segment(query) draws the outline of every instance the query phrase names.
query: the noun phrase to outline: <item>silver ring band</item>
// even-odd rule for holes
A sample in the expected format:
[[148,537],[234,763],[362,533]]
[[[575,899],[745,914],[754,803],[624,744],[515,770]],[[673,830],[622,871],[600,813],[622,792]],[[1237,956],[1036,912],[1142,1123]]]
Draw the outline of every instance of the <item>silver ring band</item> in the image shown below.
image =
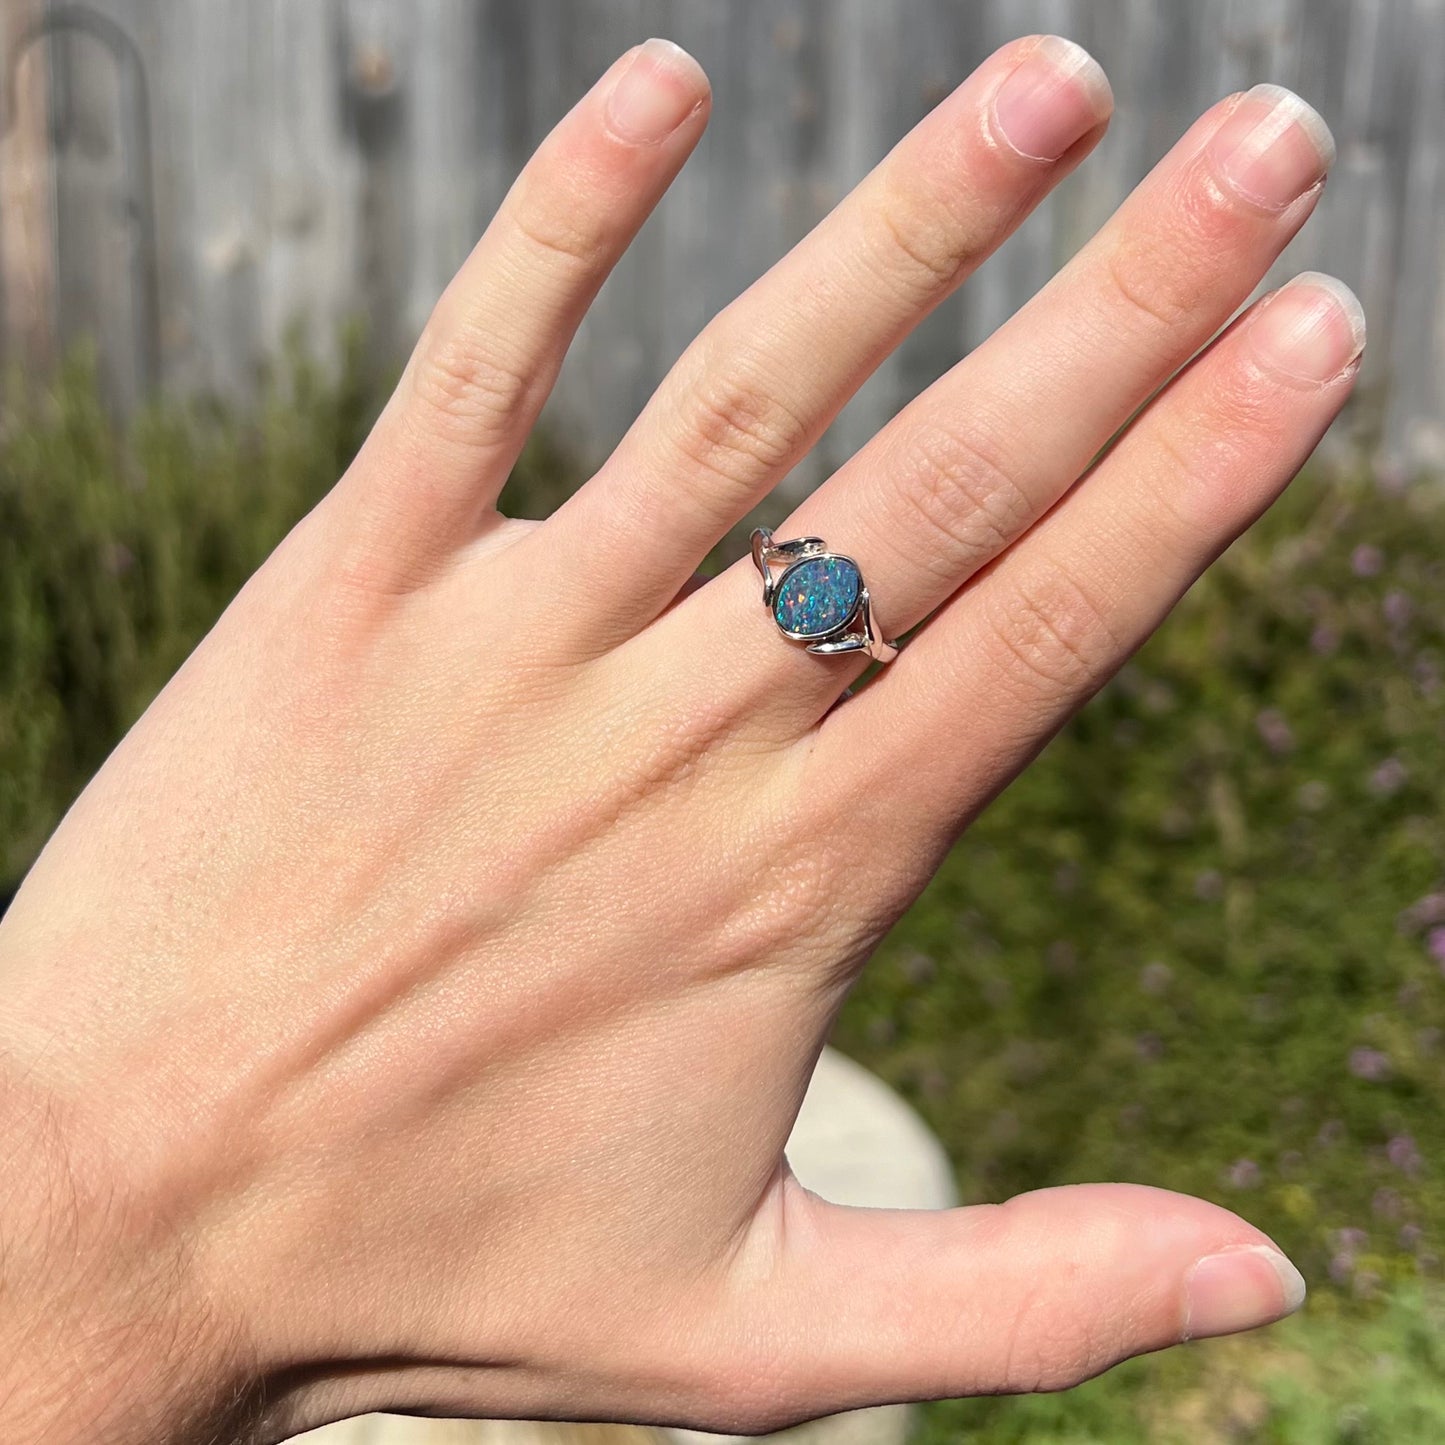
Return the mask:
[[782,636],[804,645],[809,652],[826,655],[861,651],[879,662],[888,663],[898,654],[900,644],[884,640],[873,616],[869,592],[855,560],[829,550],[821,538],[805,537],[779,543],[768,528],[757,528],[751,535],[752,557],[763,579],[763,600]]

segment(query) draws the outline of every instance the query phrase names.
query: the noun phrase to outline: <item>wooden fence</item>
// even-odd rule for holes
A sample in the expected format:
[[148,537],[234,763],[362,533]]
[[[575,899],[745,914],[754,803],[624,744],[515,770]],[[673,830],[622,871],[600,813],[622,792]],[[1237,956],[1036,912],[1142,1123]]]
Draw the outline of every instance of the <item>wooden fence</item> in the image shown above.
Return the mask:
[[1115,124],[1100,150],[1012,240],[993,264],[900,349],[832,430],[805,476],[831,465],[1028,297],[1100,221],[1200,109],[1225,92],[1267,79],[1299,89],[1323,110],[1340,143],[1340,158],[1319,213],[1280,268],[1335,270],[1361,292],[1373,340],[1355,428],[1390,469],[1445,465],[1445,0],[89,0],[8,0],[0,14],[0,348],[32,368],[83,335],[96,340],[110,393],[125,407],[157,385],[245,397],[298,320],[323,351],[349,316],[364,316],[377,357],[397,358],[539,137],[619,50],[653,32],[672,36],[699,56],[715,82],[715,117],[698,153],[600,298],[569,360],[551,413],[557,426],[595,455],[611,444],[695,329],[826,212],[909,125],[1003,39],[1043,28],[1076,36],[1106,64],[1119,98]]

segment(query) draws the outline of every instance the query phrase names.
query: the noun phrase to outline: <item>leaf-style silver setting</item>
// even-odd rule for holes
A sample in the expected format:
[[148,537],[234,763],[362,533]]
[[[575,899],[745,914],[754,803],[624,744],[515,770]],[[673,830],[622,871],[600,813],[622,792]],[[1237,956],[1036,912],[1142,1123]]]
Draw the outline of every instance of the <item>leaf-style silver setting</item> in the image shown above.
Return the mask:
[[771,528],[756,528],[751,535],[751,549],[754,562],[763,578],[764,588],[764,605],[770,607],[778,579],[789,566],[806,557],[827,554],[827,547],[822,538],[804,537],[781,543],[774,543]]
[[[850,614],[830,634],[802,644],[809,652],[819,655],[833,655],[862,651],[881,664],[893,660],[900,650],[900,643],[884,640],[872,611],[871,597],[865,582],[860,588],[858,600]],[[777,544],[770,528],[754,529],[750,539],[752,557],[763,579],[763,602],[770,612],[777,581],[789,567],[803,558],[829,555],[849,563],[862,575],[853,559],[830,551],[822,538],[804,537]],[[781,624],[777,624],[780,632],[789,637]]]

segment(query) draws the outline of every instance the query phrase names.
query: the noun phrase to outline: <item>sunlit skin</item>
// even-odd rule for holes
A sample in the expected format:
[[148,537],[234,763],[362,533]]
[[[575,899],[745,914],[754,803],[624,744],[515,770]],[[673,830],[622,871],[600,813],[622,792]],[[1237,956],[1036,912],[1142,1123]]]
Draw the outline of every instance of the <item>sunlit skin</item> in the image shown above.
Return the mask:
[[919,630],[875,681],[840,703],[867,657],[819,657],[779,636],[750,557],[687,592],[701,559],[798,461],[869,373],[1101,139],[1112,105],[1106,81],[1079,50],[1035,37],[1006,45],[925,119],[816,231],[703,330],[597,475],[544,523],[501,517],[494,505],[592,296],[703,133],[711,100],[697,64],[662,42],[623,56],[544,142],[432,315],[396,392],[351,468],[257,574],[76,803],[0,925],[0,1106],[8,1149],[0,1211],[0,1438],[52,1442],[268,1440],[363,1410],[656,1421],[753,1431],[871,1402],[1068,1386],[1136,1353],[1269,1322],[1299,1305],[1304,1285],[1269,1239],[1215,1204],[1139,1186],[1087,1184],[932,1215],[840,1209],[797,1185],[782,1151],[816,1056],[850,984],[962,829],[1153,630],[1192,581],[1283,489],[1350,393],[1364,339],[1357,303],[1337,282],[1310,276],[1263,299],[1214,340],[1318,201],[1332,149],[1321,122],[1297,99],[1269,89],[1223,99],[1191,128],[1115,216],[1035,300],[903,411],[779,526],[779,539],[815,534],[858,562],[888,638]]

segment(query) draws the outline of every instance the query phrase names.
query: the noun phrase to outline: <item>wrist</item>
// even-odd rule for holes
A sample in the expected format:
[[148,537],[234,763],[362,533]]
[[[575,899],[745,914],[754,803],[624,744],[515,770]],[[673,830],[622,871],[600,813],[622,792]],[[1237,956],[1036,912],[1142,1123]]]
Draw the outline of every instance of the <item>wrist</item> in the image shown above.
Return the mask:
[[109,1445],[182,1445],[193,1440],[222,1440],[240,1433],[244,1412],[234,1349],[192,1288],[185,1243],[125,1190],[117,1171],[105,1167],[106,1150],[85,1147],[59,1097],[8,1072],[0,1052],[0,1134],[8,1166],[0,1183],[0,1439],[64,1445],[105,1441]]

